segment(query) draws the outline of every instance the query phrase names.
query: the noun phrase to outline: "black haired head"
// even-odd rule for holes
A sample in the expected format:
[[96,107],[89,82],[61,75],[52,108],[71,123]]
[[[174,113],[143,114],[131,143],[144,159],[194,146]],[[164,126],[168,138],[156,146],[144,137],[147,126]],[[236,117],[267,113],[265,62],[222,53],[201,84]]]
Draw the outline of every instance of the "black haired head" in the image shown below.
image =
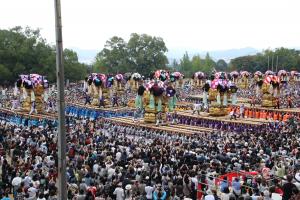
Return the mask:
[[102,85],[102,83],[101,79],[97,78],[95,78],[93,82],[94,82],[95,86],[97,86],[97,87]]
[[18,79],[16,83],[16,85],[19,89],[22,85],[22,81],[23,83],[22,79]]
[[87,82],[88,82],[88,85],[91,85],[93,81],[91,81],[93,80],[89,78]]
[[209,91],[210,87],[209,83],[205,83],[203,87],[204,91],[207,92]]
[[33,86],[31,81],[25,81],[23,84],[26,89],[33,89]]
[[263,83],[263,80],[259,80],[257,83],[258,86],[261,87],[262,87]]
[[143,92],[147,89],[142,85],[140,85],[137,92],[138,94],[139,95],[141,96],[145,93]]

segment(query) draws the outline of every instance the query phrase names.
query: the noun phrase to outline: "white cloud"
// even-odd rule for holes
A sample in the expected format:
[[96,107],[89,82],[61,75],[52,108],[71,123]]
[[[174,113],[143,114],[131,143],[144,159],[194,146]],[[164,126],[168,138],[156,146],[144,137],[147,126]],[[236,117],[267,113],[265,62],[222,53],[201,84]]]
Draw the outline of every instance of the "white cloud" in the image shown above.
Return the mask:
[[[128,39],[133,32],[150,34],[163,37],[169,49],[176,48],[207,50],[238,48],[249,46],[260,49],[273,48],[281,46],[290,47],[300,46],[300,28],[299,24],[300,14],[298,10],[300,6],[300,1],[295,0],[182,0],[87,0],[62,0],[63,38],[65,47],[76,47],[84,49],[102,49],[106,40],[115,35]],[[54,0],[1,0],[0,15],[0,28],[8,28],[18,25],[42,28],[42,34],[50,43],[55,44],[54,17]]]

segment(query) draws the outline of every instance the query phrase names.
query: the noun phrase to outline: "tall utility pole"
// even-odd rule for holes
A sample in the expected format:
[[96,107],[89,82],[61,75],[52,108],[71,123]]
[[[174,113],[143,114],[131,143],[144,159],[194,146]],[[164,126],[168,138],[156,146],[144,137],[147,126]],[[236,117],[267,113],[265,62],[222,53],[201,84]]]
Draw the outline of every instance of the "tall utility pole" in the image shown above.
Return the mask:
[[274,55],[272,55],[272,73],[273,71],[273,65]]
[[57,101],[58,99],[58,199],[63,200],[67,200],[67,194],[66,173],[66,146],[65,123],[65,112],[64,89],[64,77],[63,54],[62,30],[61,13],[61,7],[60,0],[54,0],[55,6],[55,16],[56,38],[56,73],[58,92]]
[[268,71],[270,66],[269,63],[269,55],[268,57]]

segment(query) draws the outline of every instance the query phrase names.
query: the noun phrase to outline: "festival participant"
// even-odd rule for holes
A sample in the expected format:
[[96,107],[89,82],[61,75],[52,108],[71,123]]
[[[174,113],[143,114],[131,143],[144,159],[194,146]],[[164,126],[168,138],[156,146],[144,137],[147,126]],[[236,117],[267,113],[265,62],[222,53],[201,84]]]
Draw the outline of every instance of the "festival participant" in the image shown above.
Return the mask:
[[85,93],[85,101],[84,105],[88,105],[87,104],[91,105],[91,99],[89,95],[87,94],[89,93]]
[[55,108],[53,102],[51,98],[48,99],[48,103],[47,107],[46,112],[54,112],[55,110]]
[[156,115],[156,126],[160,126],[158,125],[163,123],[162,115],[162,112],[158,112]]
[[255,96],[252,96],[251,99],[250,103],[250,107],[255,107]]
[[31,104],[31,109],[29,113],[30,116],[33,112],[36,114],[38,113],[36,107],[36,103],[34,100]]
[[115,107],[115,106],[119,107],[118,100],[117,93],[114,93],[112,99],[112,103],[113,101],[112,106]]
[[249,109],[247,107],[245,110],[245,118],[249,118]]
[[287,183],[284,184],[282,190],[283,188],[283,193],[282,200],[288,200],[292,197],[293,193],[293,190],[298,190],[295,184],[292,183],[293,177],[290,175],[288,175],[287,178]]
[[249,111],[249,118],[253,118],[253,109],[250,108]]
[[11,110],[14,111],[18,108],[18,101],[15,97],[12,101],[12,105]]
[[201,103],[196,103],[194,104],[193,105],[193,113],[191,114],[195,114],[197,112],[198,115],[200,115],[200,113],[202,105]]
[[292,108],[292,98],[293,97],[289,96],[287,98],[287,108]]
[[276,110],[276,108],[279,109],[280,109],[280,100],[278,96],[275,101],[276,101],[275,108]]
[[245,110],[244,105],[243,103],[240,107],[240,117],[243,118],[244,118],[244,114]]
[[260,111],[257,109],[256,108],[255,114],[255,118],[258,119],[260,118]]

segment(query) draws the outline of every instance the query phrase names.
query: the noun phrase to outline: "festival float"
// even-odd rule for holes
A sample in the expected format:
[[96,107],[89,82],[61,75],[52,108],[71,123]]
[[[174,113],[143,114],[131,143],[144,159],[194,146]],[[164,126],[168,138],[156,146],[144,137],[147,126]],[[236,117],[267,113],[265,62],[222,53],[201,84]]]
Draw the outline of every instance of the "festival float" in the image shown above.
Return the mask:
[[120,92],[123,88],[124,80],[124,76],[121,74],[117,74],[116,76],[115,74],[114,81],[115,79],[114,84],[115,89],[120,90]]
[[266,71],[265,76],[262,86],[262,101],[261,106],[264,107],[275,107],[276,103],[276,99],[279,94],[279,91],[280,81],[279,77],[270,72]]
[[178,72],[175,72],[171,73],[170,77],[170,81],[176,84],[175,85],[175,86],[173,87],[178,88],[182,87],[183,83],[183,81],[184,75],[182,73]]
[[230,74],[230,79],[231,79],[233,83],[237,84],[238,82],[239,73],[237,71],[234,71],[230,72],[229,76]]
[[204,87],[206,88],[204,90],[208,92],[208,100],[210,101],[209,114],[212,116],[224,116],[228,114],[228,97],[229,93],[228,82],[227,76],[225,72],[217,72],[214,77],[214,79],[211,83],[207,82]]
[[265,76],[274,75],[276,74],[272,71],[270,69],[269,71],[268,69],[265,73]]
[[279,70],[277,74],[279,78],[281,84],[286,84],[287,83],[289,78],[288,75],[287,71],[285,70]]
[[130,78],[130,86],[132,90],[137,90],[139,87],[139,83],[142,79],[142,75],[138,73],[133,73]]
[[241,77],[239,81],[239,88],[243,89],[247,89],[249,86],[249,79],[250,73],[247,71],[241,71],[240,73],[240,77]]
[[153,79],[148,81],[144,83],[144,85],[139,86],[136,99],[136,108],[145,108],[144,122],[149,123],[155,123],[159,114],[162,121],[166,121],[166,112],[168,111],[172,112],[175,107],[176,101],[175,93],[177,93],[172,85],[169,81],[169,75],[166,71],[162,70],[157,70],[154,75]]
[[192,77],[193,82],[194,80],[194,85],[195,87],[199,87],[203,86],[203,83],[205,79],[205,74],[203,72],[199,71],[197,72],[195,72]]
[[43,113],[44,111],[44,99],[47,99],[47,95],[46,90],[49,86],[48,82],[44,76],[37,74],[30,74],[28,75],[20,75],[18,80],[17,81],[16,85],[17,87],[20,91],[21,106],[23,111],[29,112],[31,109],[31,105],[34,101],[35,103],[37,112],[39,113]]
[[296,71],[294,71],[294,70],[290,72],[290,80],[291,82],[295,82],[300,81],[300,73]]
[[256,90],[256,94],[257,96],[260,95],[261,87],[262,89],[263,79],[263,73],[259,71],[256,71],[254,74],[254,79]]
[[109,105],[109,92],[107,86],[108,82],[108,78],[105,74],[97,73],[92,73],[85,79],[84,88],[88,87],[87,88],[87,94],[91,96],[92,98],[92,105],[97,106],[99,106],[99,100],[103,100],[105,106]]

